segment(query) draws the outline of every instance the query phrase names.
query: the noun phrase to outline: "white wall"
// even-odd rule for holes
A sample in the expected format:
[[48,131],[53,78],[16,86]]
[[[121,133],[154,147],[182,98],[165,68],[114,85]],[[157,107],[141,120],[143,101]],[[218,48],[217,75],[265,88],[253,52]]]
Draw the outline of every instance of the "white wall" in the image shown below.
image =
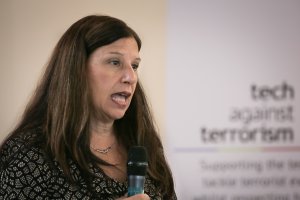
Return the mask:
[[148,95],[159,129],[164,133],[164,88],[165,66],[165,0],[128,0],[124,1],[112,0],[87,0],[83,1],[77,0],[28,0],[24,1],[18,0],[0,0],[0,7],[0,74],[0,142],[15,125],[20,117],[25,106],[41,75],[43,68],[47,61],[53,48],[60,37],[69,26],[82,17],[91,14],[107,14],[124,20],[134,29],[138,32],[142,39],[143,43],[141,53],[142,61],[140,71],[140,77]]

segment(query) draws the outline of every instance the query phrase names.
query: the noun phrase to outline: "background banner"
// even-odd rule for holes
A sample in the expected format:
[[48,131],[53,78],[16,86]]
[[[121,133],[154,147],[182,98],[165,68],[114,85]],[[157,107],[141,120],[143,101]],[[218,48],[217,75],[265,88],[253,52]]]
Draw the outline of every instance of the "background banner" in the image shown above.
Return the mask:
[[299,108],[300,72],[300,1],[290,0],[226,0],[189,0],[185,1],[171,0],[168,2],[167,37],[167,98],[166,102],[167,108],[167,149],[176,182],[176,187],[179,199],[210,200],[300,200],[300,112]]

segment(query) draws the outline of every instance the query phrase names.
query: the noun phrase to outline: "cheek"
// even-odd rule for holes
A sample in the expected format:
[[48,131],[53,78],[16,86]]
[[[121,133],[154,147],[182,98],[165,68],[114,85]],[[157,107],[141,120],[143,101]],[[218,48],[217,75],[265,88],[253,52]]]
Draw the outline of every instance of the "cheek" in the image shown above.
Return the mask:
[[109,73],[106,73],[98,69],[99,70],[91,70],[89,74],[89,83],[91,87],[94,90],[99,91],[99,90],[103,91],[103,89],[108,87],[110,82],[111,78]]
[[135,92],[137,84],[134,84],[133,88],[133,92]]
[[107,77],[100,73],[90,73],[89,76],[89,85],[90,91],[94,104],[98,104],[104,97],[105,92],[107,87],[108,87],[107,82]]
[[134,91],[135,91],[138,84],[139,84],[139,80],[137,76],[136,82],[133,84],[133,87]]
[[90,82],[91,86],[91,90],[93,97],[99,100],[100,99],[104,98],[109,86],[108,83],[101,79],[94,79]]

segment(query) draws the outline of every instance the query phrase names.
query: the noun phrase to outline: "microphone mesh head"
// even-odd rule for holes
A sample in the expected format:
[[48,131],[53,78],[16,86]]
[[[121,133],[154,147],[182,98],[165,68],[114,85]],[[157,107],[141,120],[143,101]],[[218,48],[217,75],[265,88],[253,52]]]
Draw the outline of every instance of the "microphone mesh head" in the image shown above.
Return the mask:
[[147,169],[148,165],[146,148],[142,146],[135,146],[131,147],[128,154],[127,171],[128,175],[134,175],[145,176],[146,174]]
[[130,148],[128,155],[128,161],[135,162],[147,162],[147,157],[146,148],[142,146],[134,146]]

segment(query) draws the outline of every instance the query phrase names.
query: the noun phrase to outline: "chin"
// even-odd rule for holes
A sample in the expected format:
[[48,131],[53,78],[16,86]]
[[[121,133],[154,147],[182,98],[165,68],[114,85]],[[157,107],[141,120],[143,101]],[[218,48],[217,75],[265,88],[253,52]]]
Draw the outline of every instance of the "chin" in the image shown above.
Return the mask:
[[115,120],[116,120],[120,119],[124,117],[125,113],[116,113],[110,116]]

